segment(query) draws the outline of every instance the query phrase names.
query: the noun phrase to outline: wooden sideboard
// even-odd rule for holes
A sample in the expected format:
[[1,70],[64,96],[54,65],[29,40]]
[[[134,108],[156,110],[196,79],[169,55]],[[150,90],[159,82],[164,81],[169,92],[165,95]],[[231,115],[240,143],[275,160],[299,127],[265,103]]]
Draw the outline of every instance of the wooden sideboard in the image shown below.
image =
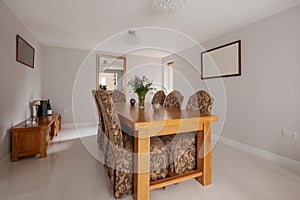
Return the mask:
[[47,146],[51,144],[52,139],[57,135],[61,128],[61,116],[56,114],[51,116],[41,117],[38,118],[38,126],[32,126],[26,127],[24,122],[22,122],[11,129],[12,135],[12,161],[18,161],[20,157],[38,154],[40,154],[40,158],[46,157]]

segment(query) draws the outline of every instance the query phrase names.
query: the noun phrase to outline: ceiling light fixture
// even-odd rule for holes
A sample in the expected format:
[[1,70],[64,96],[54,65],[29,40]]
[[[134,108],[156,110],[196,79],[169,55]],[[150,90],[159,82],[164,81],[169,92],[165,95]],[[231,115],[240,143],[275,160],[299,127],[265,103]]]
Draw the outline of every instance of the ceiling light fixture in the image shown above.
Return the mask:
[[154,7],[156,7],[168,13],[172,13],[176,11],[178,9],[179,9],[183,8],[186,2],[186,0],[154,0]]
[[127,43],[132,44],[136,44],[140,43],[140,38],[136,35],[136,31],[131,29],[129,30],[128,30],[124,37],[124,39]]

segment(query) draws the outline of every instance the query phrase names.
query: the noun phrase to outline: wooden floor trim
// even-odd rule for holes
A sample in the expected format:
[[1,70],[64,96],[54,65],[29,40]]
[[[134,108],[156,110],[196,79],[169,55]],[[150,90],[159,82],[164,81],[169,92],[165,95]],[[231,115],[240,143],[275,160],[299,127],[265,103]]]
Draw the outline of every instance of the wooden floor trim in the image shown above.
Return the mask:
[[178,175],[175,175],[170,177],[155,181],[150,182],[150,190],[154,190],[160,188],[183,181],[193,178],[199,177],[203,175],[202,171],[196,170],[194,171]]

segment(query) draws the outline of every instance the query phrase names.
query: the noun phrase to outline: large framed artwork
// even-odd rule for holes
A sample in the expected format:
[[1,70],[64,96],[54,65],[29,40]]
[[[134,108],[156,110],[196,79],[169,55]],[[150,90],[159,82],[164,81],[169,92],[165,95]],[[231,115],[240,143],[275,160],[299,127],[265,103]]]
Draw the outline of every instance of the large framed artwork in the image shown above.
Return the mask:
[[241,40],[237,40],[239,41],[232,42],[209,50],[201,53],[201,77],[202,79],[206,79],[224,77],[241,76]]
[[34,68],[34,62],[35,50],[29,43],[24,40],[21,36],[17,35],[16,38],[16,61],[17,61],[32,68]]

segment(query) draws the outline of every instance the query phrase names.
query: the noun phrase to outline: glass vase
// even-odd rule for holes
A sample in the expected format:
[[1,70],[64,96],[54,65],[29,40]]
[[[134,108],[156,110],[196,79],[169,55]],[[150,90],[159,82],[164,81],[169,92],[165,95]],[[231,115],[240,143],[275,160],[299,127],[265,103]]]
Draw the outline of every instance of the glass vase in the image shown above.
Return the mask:
[[143,93],[139,93],[141,94],[138,94],[138,104],[140,109],[143,109],[145,105],[145,95],[147,94]]

